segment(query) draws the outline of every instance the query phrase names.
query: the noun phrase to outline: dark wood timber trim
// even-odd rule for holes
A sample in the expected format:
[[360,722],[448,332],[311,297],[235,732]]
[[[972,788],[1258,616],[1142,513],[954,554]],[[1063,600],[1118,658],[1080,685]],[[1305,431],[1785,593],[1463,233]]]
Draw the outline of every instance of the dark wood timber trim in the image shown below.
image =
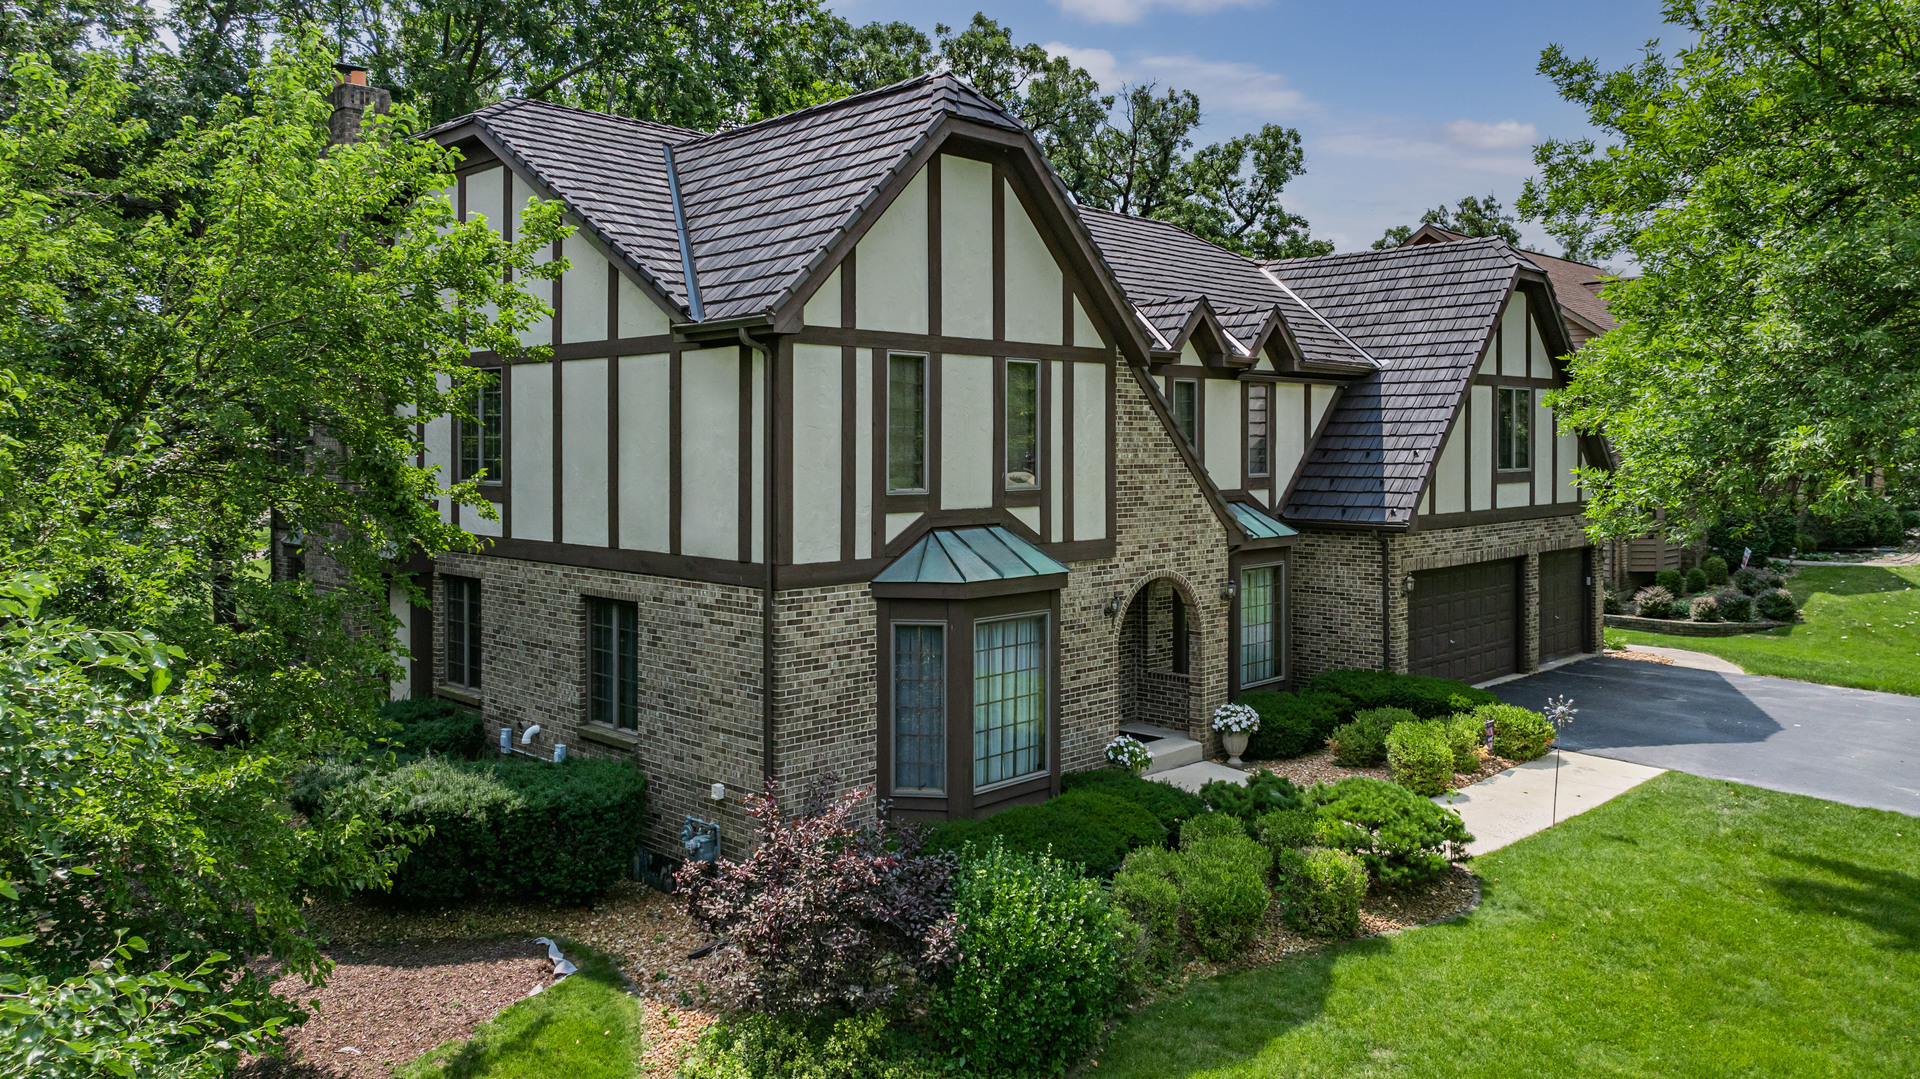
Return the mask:
[[1062,536],[1056,538],[1070,542],[1077,538],[1075,518],[1075,477],[1077,461],[1075,451],[1075,390],[1077,382],[1077,370],[1069,361],[1062,366],[1063,395],[1062,400],[1062,423],[1064,430],[1062,436]]
[[552,483],[549,500],[551,519],[549,535],[557,542],[564,542],[562,509],[564,493],[563,471],[564,463],[563,433],[565,425],[563,374],[565,364],[558,362],[550,363],[551,427],[549,433],[551,445]]
[[467,362],[469,366],[495,366],[506,364],[600,358],[619,355],[659,354],[668,352],[684,342],[669,334],[638,337],[563,343],[557,341],[551,348],[538,355],[503,355],[487,350],[473,352]]
[[1584,504],[1576,502],[1550,503],[1447,514],[1435,514],[1423,522],[1422,527],[1428,530],[1558,517],[1573,517],[1583,515]]
[[878,598],[953,599],[974,599],[1064,589],[1069,575],[1065,572],[1046,575],[999,580],[990,580],[959,584],[907,583],[873,583],[869,591]]
[[926,494],[928,509],[940,508],[942,495],[943,427],[943,384],[944,354],[939,352],[926,353],[925,396],[923,403],[925,411],[925,429],[924,438]]
[[626,549],[612,549],[595,545],[556,543],[505,538],[492,540],[481,553],[498,557],[527,561],[757,588],[763,583],[765,568],[754,563]]
[[888,423],[888,404],[887,400],[889,369],[886,349],[877,348],[872,351],[871,421],[872,426],[871,473],[870,551],[877,556],[884,548],[886,542]]
[[1022,358],[1108,363],[1116,361],[1112,349],[1011,342],[1002,340],[943,336],[930,336],[886,331],[808,326],[794,337],[799,343],[865,347],[878,347],[907,352],[933,351],[966,355],[991,356],[1017,355]]
[[408,682],[410,695],[418,700],[432,697],[434,684],[434,609],[432,603],[434,580],[432,564],[429,559],[423,568],[418,571],[417,583],[426,598],[426,605],[414,604],[410,595],[408,647],[411,657]]

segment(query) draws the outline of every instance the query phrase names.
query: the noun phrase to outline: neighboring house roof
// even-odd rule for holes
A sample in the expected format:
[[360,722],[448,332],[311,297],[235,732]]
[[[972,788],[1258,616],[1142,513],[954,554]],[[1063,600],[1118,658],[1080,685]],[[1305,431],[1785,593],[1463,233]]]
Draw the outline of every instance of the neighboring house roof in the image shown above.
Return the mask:
[[671,147],[704,322],[771,312],[787,301],[895,172],[904,167],[943,117],[951,116],[1016,133],[1022,128],[990,101],[951,75],[924,76],[728,131],[709,134],[524,99],[509,99],[435,130],[445,133],[470,123],[561,198],[611,247],[688,316],[692,309],[679,244],[665,150]]
[[[1528,250],[1525,256],[1545,271],[1553,285],[1556,298],[1564,315],[1574,320],[1591,334],[1596,335],[1612,330],[1616,324],[1601,293],[1614,278],[1603,268]],[[1413,233],[1402,246],[1441,242],[1452,242],[1473,239],[1467,235],[1428,224]]]
[[1140,315],[1176,350],[1194,310],[1203,297],[1223,328],[1244,343],[1276,311],[1307,362],[1366,371],[1375,366],[1369,357],[1265,273],[1257,262],[1212,244],[1172,224],[1081,206],[1078,213]]
[[1497,237],[1269,263],[1268,269],[1384,367],[1344,389],[1297,473],[1282,515],[1290,521],[1390,527],[1407,527],[1454,415],[1520,270],[1539,268]]

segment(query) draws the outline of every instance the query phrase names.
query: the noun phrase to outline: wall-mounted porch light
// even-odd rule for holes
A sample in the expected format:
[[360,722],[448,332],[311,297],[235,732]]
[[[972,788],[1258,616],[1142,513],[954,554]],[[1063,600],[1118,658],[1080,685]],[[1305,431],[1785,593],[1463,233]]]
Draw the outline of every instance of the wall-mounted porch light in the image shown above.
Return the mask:
[[1123,598],[1120,593],[1114,593],[1102,607],[1103,612],[1107,618],[1116,618],[1122,608]]
[[1410,595],[1415,591],[1416,583],[1415,578],[1413,574],[1409,574],[1404,578],[1403,585],[1403,591]]

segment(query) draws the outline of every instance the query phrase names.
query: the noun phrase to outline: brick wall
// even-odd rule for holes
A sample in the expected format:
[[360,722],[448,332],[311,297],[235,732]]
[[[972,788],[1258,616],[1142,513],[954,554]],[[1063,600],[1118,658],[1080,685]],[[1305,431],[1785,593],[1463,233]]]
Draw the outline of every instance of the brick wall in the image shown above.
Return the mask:
[[1152,724],[1184,731],[1190,726],[1192,674],[1173,671],[1173,615],[1177,592],[1170,580],[1162,578],[1150,582],[1130,605],[1124,617],[1118,650],[1119,660],[1120,721]]
[[877,687],[876,608],[865,583],[780,592],[778,598],[776,628],[776,769],[784,792],[796,796],[817,778],[830,772],[838,777],[842,789],[853,786],[876,788]]
[[[1294,684],[1301,684],[1323,670],[1349,668],[1377,669],[1382,666],[1381,621],[1381,541],[1372,533],[1303,530],[1291,551],[1288,584],[1289,618]],[[1404,642],[1404,624],[1399,633]]]

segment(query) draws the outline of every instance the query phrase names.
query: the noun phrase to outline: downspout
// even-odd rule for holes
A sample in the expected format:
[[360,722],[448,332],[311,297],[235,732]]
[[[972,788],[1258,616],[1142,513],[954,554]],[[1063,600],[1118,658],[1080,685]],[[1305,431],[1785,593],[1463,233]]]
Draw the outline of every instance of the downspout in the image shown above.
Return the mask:
[[763,695],[762,735],[763,755],[763,779],[770,782],[776,777],[775,737],[776,733],[775,689],[776,681],[774,614],[776,595],[775,566],[777,526],[775,510],[777,493],[773,467],[775,459],[775,358],[777,350],[751,337],[743,327],[736,331],[743,347],[761,352],[763,359],[763,501],[762,508],[763,562],[762,601],[763,623],[762,641],[763,661],[762,679]]
[[1379,542],[1380,552],[1382,614],[1382,656],[1381,671],[1391,671],[1390,610],[1392,590],[1392,583],[1390,575],[1390,538],[1386,530],[1374,530]]

